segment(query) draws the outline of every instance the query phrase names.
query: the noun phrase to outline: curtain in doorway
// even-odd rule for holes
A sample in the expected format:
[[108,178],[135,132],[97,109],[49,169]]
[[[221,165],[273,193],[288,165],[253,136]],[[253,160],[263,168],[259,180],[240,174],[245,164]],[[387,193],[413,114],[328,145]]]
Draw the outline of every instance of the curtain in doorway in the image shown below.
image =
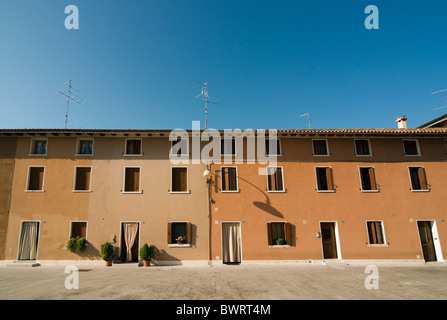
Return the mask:
[[38,226],[38,222],[22,222],[22,228],[20,238],[18,258],[20,260],[35,260],[37,255],[37,244]]
[[223,263],[241,263],[240,240],[239,223],[224,223],[222,228],[223,236]]
[[125,242],[126,246],[126,261],[132,261],[132,247],[135,241],[138,230],[138,223],[123,223],[124,235]]

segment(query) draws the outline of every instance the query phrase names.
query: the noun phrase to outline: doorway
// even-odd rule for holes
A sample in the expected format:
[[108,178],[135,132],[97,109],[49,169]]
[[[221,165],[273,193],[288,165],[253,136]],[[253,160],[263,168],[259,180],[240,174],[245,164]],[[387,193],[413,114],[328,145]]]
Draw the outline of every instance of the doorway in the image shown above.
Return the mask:
[[121,237],[120,252],[121,262],[138,262],[139,254],[139,222],[121,222]]
[[240,222],[223,222],[222,225],[222,259],[224,264],[241,264],[241,243]]
[[40,223],[39,221],[23,221],[21,227],[19,244],[18,253],[18,260],[36,260],[37,256],[38,244],[38,239]]
[[321,222],[320,225],[322,244],[323,254],[323,258],[326,259],[336,259],[338,258],[337,249],[336,231],[335,222]]
[[418,221],[417,223],[423,255],[426,262],[433,261],[438,261],[437,257],[435,245],[435,241],[437,241],[437,231],[436,233],[436,237],[434,237],[434,221]]

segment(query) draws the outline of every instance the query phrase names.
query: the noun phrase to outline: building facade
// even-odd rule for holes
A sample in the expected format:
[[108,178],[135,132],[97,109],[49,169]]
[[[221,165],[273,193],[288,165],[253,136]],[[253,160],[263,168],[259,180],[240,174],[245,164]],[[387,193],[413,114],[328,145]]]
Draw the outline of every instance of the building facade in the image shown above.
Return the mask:
[[[444,261],[447,245],[447,216],[443,203],[446,194],[447,168],[447,128],[394,129],[279,130],[265,141],[265,155],[276,160],[266,163],[252,160],[247,148],[248,141],[235,136],[221,144],[219,161],[203,162],[190,149],[194,144],[194,132],[186,131],[188,148],[180,150],[184,162],[174,163],[171,158],[173,142],[169,140],[170,130],[86,130],[58,129],[0,130],[0,260],[100,260],[99,249],[101,244],[107,241],[113,244],[120,262],[138,261],[138,249],[145,243],[156,245],[155,263],[166,264],[201,262],[206,263],[245,263],[261,261],[391,260],[408,261]],[[85,237],[88,243],[86,251],[74,253],[67,250],[67,239],[78,236]],[[200,152],[204,150],[207,141],[199,141]]]

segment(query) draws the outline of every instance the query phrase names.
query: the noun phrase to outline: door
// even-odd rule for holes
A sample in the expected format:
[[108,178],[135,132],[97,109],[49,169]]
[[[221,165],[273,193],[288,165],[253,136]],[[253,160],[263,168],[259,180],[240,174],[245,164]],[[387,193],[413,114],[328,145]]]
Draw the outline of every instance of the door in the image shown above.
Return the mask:
[[139,238],[139,222],[122,222],[121,243],[121,258],[123,262],[138,262],[139,255],[138,254],[139,242],[138,238]]
[[333,222],[322,222],[321,224],[320,222],[321,235],[323,251],[323,258],[326,259],[336,259],[337,257],[336,235],[335,234],[335,223]]
[[425,261],[435,261],[437,260],[436,255],[433,237],[432,230],[432,225],[431,221],[418,221],[418,227],[423,254]]
[[18,260],[36,260],[37,255],[38,243],[39,226],[39,222],[22,222],[20,237],[18,252]]
[[239,264],[241,261],[241,244],[240,227],[240,223],[236,222],[237,223],[222,223],[222,255],[223,263],[228,264]]

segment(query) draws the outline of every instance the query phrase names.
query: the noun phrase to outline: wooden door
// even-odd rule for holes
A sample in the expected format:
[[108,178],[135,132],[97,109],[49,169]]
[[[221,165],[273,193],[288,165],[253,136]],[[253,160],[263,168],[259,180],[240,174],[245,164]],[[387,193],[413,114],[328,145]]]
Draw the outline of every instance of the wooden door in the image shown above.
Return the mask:
[[332,222],[325,222],[320,224],[321,230],[321,235],[323,251],[323,258],[326,259],[336,259],[337,257],[336,239],[335,232],[335,224]]
[[429,221],[418,221],[418,226],[420,238],[423,254],[425,261],[435,261],[437,260],[436,255],[434,244],[432,231],[431,226],[431,222]]

